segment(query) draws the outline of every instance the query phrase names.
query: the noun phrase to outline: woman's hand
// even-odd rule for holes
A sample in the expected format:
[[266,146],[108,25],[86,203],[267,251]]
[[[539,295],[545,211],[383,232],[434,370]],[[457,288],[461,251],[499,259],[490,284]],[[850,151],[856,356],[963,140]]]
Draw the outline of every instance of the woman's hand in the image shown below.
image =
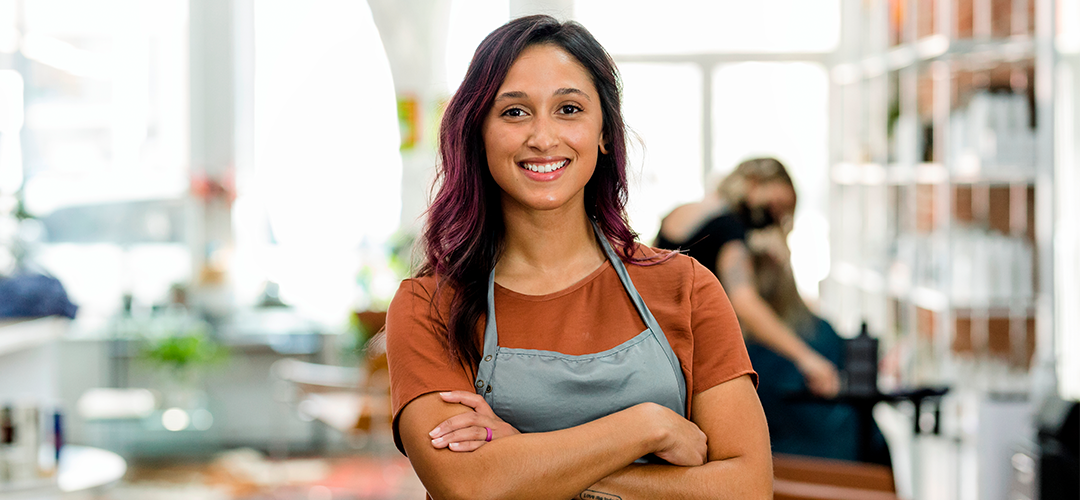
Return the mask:
[[660,442],[657,450],[652,453],[673,465],[684,466],[698,466],[704,464],[707,459],[707,436],[696,424],[667,408],[653,403],[644,403],[637,406],[641,411],[646,412],[652,428],[660,431]]
[[520,433],[515,428],[500,419],[491,409],[482,396],[468,391],[454,391],[438,393],[444,402],[457,403],[473,408],[473,412],[466,412],[447,419],[434,428],[429,434],[432,444],[436,448],[448,448],[452,451],[461,452],[471,452],[483,446],[488,440],[488,429],[490,429],[491,440]]
[[808,388],[813,394],[823,397],[831,398],[837,395],[840,388],[839,375],[835,366],[829,361],[814,351],[810,352],[797,362],[797,367],[804,377]]
[[767,228],[751,231],[747,235],[746,246],[755,253],[763,253],[771,257],[774,262],[781,266],[790,266],[791,258],[791,252],[787,242],[787,235],[779,226],[771,226]]

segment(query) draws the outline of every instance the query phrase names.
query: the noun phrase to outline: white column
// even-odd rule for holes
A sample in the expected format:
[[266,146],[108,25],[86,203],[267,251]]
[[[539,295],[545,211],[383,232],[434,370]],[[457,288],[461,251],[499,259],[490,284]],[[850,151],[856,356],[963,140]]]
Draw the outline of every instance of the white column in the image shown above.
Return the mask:
[[403,138],[401,153],[403,163],[401,225],[405,232],[417,233],[421,226],[420,218],[428,205],[428,195],[437,159],[436,155],[439,111],[448,96],[445,57],[450,7],[450,0],[420,0],[405,2],[394,0],[369,0],[369,5],[390,63],[399,109],[399,117]]

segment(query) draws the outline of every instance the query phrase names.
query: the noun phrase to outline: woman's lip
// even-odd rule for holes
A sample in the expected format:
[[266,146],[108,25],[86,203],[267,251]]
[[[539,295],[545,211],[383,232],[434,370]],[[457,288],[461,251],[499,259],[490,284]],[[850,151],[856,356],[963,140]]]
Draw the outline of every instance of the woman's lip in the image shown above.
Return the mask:
[[550,166],[554,164],[564,163],[565,164],[569,162],[569,159],[564,157],[545,157],[541,158],[530,158],[517,162],[519,167],[527,169],[526,165],[543,166]]
[[564,165],[550,172],[534,172],[523,165],[527,163],[536,165],[539,164],[547,164],[561,161],[559,160],[549,160],[544,162],[528,161],[519,162],[519,167],[528,179],[540,182],[547,182],[555,180],[562,176],[569,165],[570,161],[567,159],[560,160],[564,163]]

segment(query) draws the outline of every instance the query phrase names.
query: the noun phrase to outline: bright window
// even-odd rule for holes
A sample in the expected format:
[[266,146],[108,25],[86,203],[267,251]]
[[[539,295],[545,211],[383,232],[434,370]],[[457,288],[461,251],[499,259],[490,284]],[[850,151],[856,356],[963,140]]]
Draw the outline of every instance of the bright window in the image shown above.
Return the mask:
[[[21,57],[0,55],[15,63],[5,73],[7,83],[0,100],[26,106],[21,126],[0,131],[5,151],[0,157],[0,194],[10,194],[12,185],[22,185],[27,212],[41,219],[39,241],[30,254],[32,271],[35,263],[59,278],[79,310],[80,324],[91,329],[122,307],[122,295],[130,294],[138,306],[163,302],[171,284],[191,281],[191,255],[184,241],[183,200],[188,188],[189,139],[188,98],[188,0],[25,0],[16,3],[9,0],[0,4],[0,52],[21,51]],[[7,92],[18,87],[18,96]]]
[[26,174],[26,202],[31,212],[41,216],[66,206],[140,199],[156,199],[182,196],[187,187],[188,140],[187,55],[187,1],[106,0],[90,2],[77,0],[25,0],[22,4],[26,24],[20,47],[28,62],[24,72],[26,95],[23,160]]
[[628,0],[615,4],[604,0],[575,0],[575,19],[591,31],[619,63],[624,77],[626,122],[637,130],[646,146],[644,155],[633,155],[630,212],[631,222],[645,241],[652,241],[662,217],[676,205],[697,200],[742,160],[755,156],[775,156],[790,167],[799,191],[799,206],[790,242],[796,281],[806,297],[817,297],[817,283],[828,274],[827,172],[828,78],[822,62],[838,45],[840,29],[839,0],[765,0],[750,2],[727,0],[686,0],[667,2]]
[[628,209],[632,227],[640,233],[642,242],[651,242],[659,230],[660,217],[678,205],[700,199],[702,195],[702,74],[699,66],[691,64],[625,63],[619,66],[624,80],[624,120],[631,130],[630,139],[631,154],[629,167],[630,189]]
[[612,54],[784,53],[828,52],[834,50],[839,43],[840,23],[839,0],[677,0],[662,2],[651,0],[574,0],[575,18],[588,28]]

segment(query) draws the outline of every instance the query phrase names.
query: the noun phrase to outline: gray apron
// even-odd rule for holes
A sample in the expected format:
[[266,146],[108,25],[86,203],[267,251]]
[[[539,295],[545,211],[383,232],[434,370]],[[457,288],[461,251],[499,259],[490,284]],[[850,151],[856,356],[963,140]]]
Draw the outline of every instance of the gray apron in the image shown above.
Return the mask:
[[494,270],[489,278],[488,305],[483,356],[478,368],[475,387],[498,416],[521,432],[529,433],[559,430],[580,425],[644,402],[652,402],[666,407],[685,417],[686,405],[686,384],[680,364],[665,335],[632,283],[622,262],[594,222],[595,233],[646,327],[644,331],[618,346],[598,353],[574,356],[551,351],[499,347],[495,317],[494,294]]

